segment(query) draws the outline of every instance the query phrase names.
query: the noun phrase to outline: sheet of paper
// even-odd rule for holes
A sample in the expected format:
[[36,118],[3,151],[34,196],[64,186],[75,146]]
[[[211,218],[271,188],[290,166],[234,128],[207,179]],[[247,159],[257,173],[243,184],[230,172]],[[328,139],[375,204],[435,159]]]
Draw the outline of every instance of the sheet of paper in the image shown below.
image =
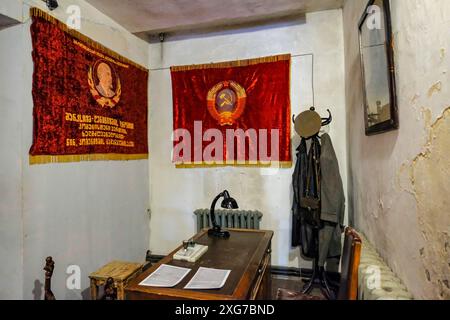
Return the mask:
[[191,271],[191,269],[178,267],[164,264],[162,264],[151,274],[139,284],[143,286],[164,287],[173,287],[180,283],[185,276]]
[[223,287],[231,271],[232,270],[228,270],[216,269],[200,267],[196,273],[189,282],[183,289],[219,289]]

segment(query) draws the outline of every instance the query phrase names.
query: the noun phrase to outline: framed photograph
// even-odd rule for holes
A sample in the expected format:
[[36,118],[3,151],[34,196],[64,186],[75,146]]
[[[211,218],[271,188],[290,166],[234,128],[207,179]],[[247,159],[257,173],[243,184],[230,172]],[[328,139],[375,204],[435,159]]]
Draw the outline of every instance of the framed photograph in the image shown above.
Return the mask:
[[396,92],[395,70],[390,9],[390,0],[370,0],[362,17],[359,23],[359,34],[361,65],[364,95],[365,121],[366,135],[374,135],[397,129],[399,128],[398,110]]

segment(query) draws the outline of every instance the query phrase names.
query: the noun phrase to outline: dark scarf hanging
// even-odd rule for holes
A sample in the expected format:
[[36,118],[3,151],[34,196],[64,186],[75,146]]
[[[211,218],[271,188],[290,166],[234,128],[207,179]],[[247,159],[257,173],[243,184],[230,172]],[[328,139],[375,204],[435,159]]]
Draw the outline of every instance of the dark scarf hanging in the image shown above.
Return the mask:
[[317,253],[317,240],[313,235],[313,228],[320,226],[321,222],[320,217],[320,182],[321,178],[320,165],[321,148],[318,136],[311,137],[311,145],[308,153],[307,148],[306,140],[302,139],[300,145],[297,149],[297,158],[295,170],[293,176],[293,186],[294,196],[292,209],[293,213],[292,243],[292,247],[301,246],[303,255],[309,258],[314,258]]

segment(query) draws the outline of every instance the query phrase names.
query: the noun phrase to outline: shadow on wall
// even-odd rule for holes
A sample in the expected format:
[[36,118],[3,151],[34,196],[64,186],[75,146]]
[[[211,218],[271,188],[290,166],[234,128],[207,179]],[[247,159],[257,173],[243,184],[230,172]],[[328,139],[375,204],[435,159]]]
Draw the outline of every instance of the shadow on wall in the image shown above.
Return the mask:
[[43,285],[40,281],[36,279],[34,282],[34,287],[32,291],[32,293],[34,297],[33,299],[36,300],[40,300],[42,299],[42,295],[43,289],[42,291]]
[[[40,280],[36,279],[34,282],[34,287],[32,291],[33,296],[33,300],[43,300],[43,289],[44,285],[43,284]],[[81,292],[81,298],[83,300],[91,300],[91,297],[90,288],[87,288]],[[70,294],[65,297],[68,298],[73,299],[80,298],[78,295],[70,295]],[[99,288],[99,296],[103,296],[102,288]]]
[[[362,124],[361,127],[362,128],[358,134],[349,135],[348,148],[348,180],[347,178],[348,188],[346,206],[348,206],[349,224],[361,230],[363,221],[359,218],[368,212],[357,212],[369,207],[371,207],[366,205],[361,208],[358,204],[365,203],[372,201],[379,201],[374,198],[365,199],[369,196],[363,190],[364,186],[360,184],[364,176],[373,178],[380,177],[373,172],[381,172],[386,170],[386,165],[390,160],[395,152],[399,137],[400,130],[397,130],[373,136],[365,136]],[[353,112],[353,116],[350,120],[352,124],[356,121],[364,122],[364,117],[362,108],[356,112]],[[352,145],[359,146],[365,146],[359,149],[352,150]],[[355,151],[360,153],[351,156]]]
[[[66,292],[65,297],[60,297],[60,300],[91,300],[91,297],[90,288],[87,288],[83,290],[73,290],[67,289]],[[98,291],[98,297],[101,297],[103,294],[103,289],[101,286]],[[55,298],[58,300],[58,297]]]
[[[87,288],[81,292],[82,301],[83,300],[91,300],[91,297],[90,288]],[[103,294],[103,292],[100,293]]]
[[[372,159],[371,160],[372,163],[385,160],[389,160],[394,152],[399,136],[399,130],[388,132],[381,134],[370,136],[365,136],[365,132],[361,132],[361,135],[363,135],[363,140],[366,147],[363,154],[364,158]],[[359,114],[362,116],[353,120],[363,122],[364,118],[363,114]],[[383,166],[383,162],[379,162],[379,166]],[[352,147],[351,142],[349,146],[350,150]]]
[[[260,21],[232,24],[224,26],[199,26],[194,29],[190,28],[174,32],[169,31],[165,32],[161,31],[164,35],[164,41],[177,41],[189,39],[196,39],[209,37],[213,37],[221,35],[233,35],[241,33],[254,32],[266,29],[280,28],[300,24],[306,24],[306,14],[296,14],[283,17],[276,17]],[[137,36],[151,43],[159,43],[161,40],[158,34],[149,34],[146,32],[141,32],[134,34]]]

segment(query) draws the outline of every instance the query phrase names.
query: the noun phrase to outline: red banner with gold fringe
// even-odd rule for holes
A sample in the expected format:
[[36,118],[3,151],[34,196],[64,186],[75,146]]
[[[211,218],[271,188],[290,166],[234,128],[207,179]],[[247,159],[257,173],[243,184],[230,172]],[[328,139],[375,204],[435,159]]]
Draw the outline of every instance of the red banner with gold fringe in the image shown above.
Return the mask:
[[99,160],[131,160],[148,158],[147,125],[147,106],[148,70],[110,50],[67,26],[39,9],[31,8],[31,14],[33,21],[31,28],[34,67],[33,84],[34,117],[33,142],[30,152],[30,164],[38,164],[56,162],[69,162]]
[[178,168],[214,166],[246,166],[265,167],[269,166],[288,167],[292,166],[290,127],[291,129],[290,90],[290,54],[261,58],[211,64],[171,67],[173,98],[173,116],[174,140],[173,161]]

